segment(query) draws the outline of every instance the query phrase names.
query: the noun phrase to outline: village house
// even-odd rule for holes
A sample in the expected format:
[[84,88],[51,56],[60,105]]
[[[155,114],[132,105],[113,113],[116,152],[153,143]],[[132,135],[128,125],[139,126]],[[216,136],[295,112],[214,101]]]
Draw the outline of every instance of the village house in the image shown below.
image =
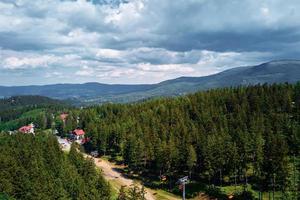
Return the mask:
[[35,132],[34,131],[34,127],[35,127],[33,123],[30,124],[26,126],[24,126],[18,129],[19,132],[29,134],[34,134]]
[[84,139],[85,132],[81,129],[76,129],[71,133],[73,134],[73,138],[76,140],[80,140]]

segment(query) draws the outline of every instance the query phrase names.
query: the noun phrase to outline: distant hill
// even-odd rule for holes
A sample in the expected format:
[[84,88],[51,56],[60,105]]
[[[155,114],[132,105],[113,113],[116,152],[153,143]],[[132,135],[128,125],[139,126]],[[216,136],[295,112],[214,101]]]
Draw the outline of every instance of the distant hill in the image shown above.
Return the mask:
[[0,99],[0,130],[15,130],[22,126],[27,124],[33,122],[37,125],[42,126],[42,125],[47,126],[51,126],[52,115],[51,114],[62,111],[71,107],[66,102],[59,100],[55,100],[47,97],[39,96],[35,96],[29,95],[31,96],[14,96],[8,98]]
[[163,96],[175,96],[189,93],[201,90],[206,90],[214,88],[243,85],[251,85],[267,83],[279,83],[286,82],[293,83],[300,80],[300,61],[294,60],[286,60],[282,61],[274,61],[255,66],[233,68],[213,75],[202,77],[182,77],[175,79],[162,82],[157,84],[127,85],[102,84],[98,83],[72,84],[60,84],[40,86],[26,86],[4,87],[0,87],[0,97],[6,97],[16,95],[40,95],[58,99],[71,99],[86,104],[110,102],[118,102],[122,103],[139,101],[145,99]]
[[38,96],[29,95],[27,96],[13,96],[8,98],[0,99],[0,112],[3,111],[10,110],[14,109],[15,110],[19,108],[30,107],[40,107],[59,106],[66,106],[66,103],[62,101],[49,98],[50,97]]
[[22,95],[38,95],[45,96],[58,99],[82,99],[89,98],[93,96],[112,95],[120,94],[124,94],[139,91],[144,91],[152,88],[152,85],[113,85],[97,83],[86,83],[84,84],[59,84],[39,86],[22,86],[4,87],[0,86],[0,96],[5,97],[9,96]]

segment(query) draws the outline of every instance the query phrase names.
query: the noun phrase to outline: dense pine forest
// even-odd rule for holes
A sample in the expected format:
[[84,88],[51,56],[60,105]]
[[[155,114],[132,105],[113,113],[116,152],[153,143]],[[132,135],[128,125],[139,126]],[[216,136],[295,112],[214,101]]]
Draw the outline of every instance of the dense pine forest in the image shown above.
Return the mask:
[[64,154],[60,149],[55,137],[44,133],[40,133],[35,136],[31,135],[19,134],[12,135],[4,134],[0,134],[0,199],[24,199],[28,200],[35,199],[60,199],[65,200],[69,199],[88,200],[110,199],[110,188],[107,182],[103,179],[101,175],[96,169],[92,160],[83,158],[82,154],[78,153],[76,148],[73,144],[69,155]]
[[266,85],[220,89],[197,93],[183,97],[158,99],[136,104],[110,104],[79,110],[70,111],[65,127],[57,127],[66,132],[70,131],[72,127],[76,126],[76,118],[80,118],[79,126],[85,130],[91,139],[90,145],[86,145],[87,150],[97,149],[101,155],[108,155],[127,164],[130,170],[154,180],[161,176],[166,177],[165,186],[173,187],[178,178],[188,174],[192,180],[210,185],[244,185],[251,184],[256,191],[268,191],[273,190],[280,191],[286,196],[290,195],[291,199],[295,198],[296,192],[299,188],[298,166],[300,142],[300,85],[281,84],[279,85]]

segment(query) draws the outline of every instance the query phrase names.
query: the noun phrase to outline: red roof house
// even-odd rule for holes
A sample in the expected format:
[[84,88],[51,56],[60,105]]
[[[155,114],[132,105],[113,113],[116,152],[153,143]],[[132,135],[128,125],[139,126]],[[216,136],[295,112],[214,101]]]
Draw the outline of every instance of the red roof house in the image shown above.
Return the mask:
[[30,133],[34,134],[34,125],[32,124],[27,125],[29,126],[24,126],[20,128],[19,129],[18,131],[22,133]]
[[86,133],[81,129],[75,129],[73,132],[73,134],[80,136],[80,135],[84,135]]
[[84,138],[85,132],[81,129],[75,129],[73,132],[73,134],[77,140],[79,139],[83,139]]

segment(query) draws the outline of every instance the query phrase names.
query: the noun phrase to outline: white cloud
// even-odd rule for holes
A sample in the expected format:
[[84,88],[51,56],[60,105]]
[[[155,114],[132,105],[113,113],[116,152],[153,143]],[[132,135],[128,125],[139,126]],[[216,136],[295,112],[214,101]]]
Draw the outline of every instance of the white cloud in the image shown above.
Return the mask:
[[265,7],[262,7],[261,9],[261,13],[265,16],[269,16],[270,12],[269,8]]
[[116,8],[107,10],[107,15],[104,20],[104,22],[108,24],[112,24],[120,28],[128,29],[129,28],[136,24],[139,20],[141,20],[143,16],[142,16],[145,6],[146,1],[144,0],[133,0],[125,4],[120,4],[120,6]]
[[94,70],[91,68],[87,66],[83,66],[81,70],[78,71],[74,74],[81,76],[93,76],[94,74]]
[[181,64],[168,64],[156,65],[152,65],[149,63],[140,63],[137,68],[140,70],[148,72],[160,72],[177,73],[185,73],[190,74],[196,71],[191,67],[186,66]]
[[4,68],[9,69],[22,69],[31,68],[42,67],[46,67],[50,64],[55,62],[56,60],[57,59],[53,56],[43,55],[45,56],[33,57],[26,57],[22,58],[14,57],[9,57],[5,59],[4,60],[2,64],[3,64]]
[[63,73],[55,71],[50,71],[52,72],[48,72],[45,74],[45,78],[63,78],[64,77]]
[[122,55],[122,51],[118,50],[110,49],[98,49],[96,53],[96,56],[99,58],[114,58],[112,59],[120,58]]

